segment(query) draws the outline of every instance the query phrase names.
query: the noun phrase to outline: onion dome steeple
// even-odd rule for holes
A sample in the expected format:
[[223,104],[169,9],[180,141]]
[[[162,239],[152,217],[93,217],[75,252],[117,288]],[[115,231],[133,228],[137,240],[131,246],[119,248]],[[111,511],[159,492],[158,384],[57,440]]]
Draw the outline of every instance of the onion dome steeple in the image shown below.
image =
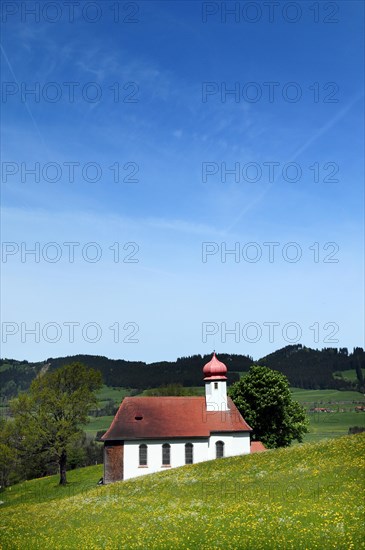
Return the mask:
[[206,406],[207,411],[228,411],[227,390],[226,382],[227,378],[227,369],[226,365],[217,359],[215,352],[214,352],[211,360],[204,366],[203,370],[205,386]]
[[225,380],[227,379],[226,375],[227,369],[226,365],[217,359],[215,351],[211,360],[205,365],[203,369],[203,373],[205,376],[204,381],[213,380]]

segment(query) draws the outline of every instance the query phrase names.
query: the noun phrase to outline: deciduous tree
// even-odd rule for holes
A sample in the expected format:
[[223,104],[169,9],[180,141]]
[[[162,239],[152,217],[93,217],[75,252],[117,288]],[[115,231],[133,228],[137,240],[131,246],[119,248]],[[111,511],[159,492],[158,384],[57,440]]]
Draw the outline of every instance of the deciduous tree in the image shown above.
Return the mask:
[[302,441],[304,433],[308,432],[308,421],[305,411],[301,405],[292,399],[288,380],[283,374],[263,366],[251,366],[249,373],[231,386],[229,393],[238,409],[253,430],[253,439],[262,441],[269,448],[284,447],[290,445],[293,440]]
[[82,364],[76,362],[40,376],[32,382],[29,392],[21,395],[11,403],[11,409],[14,416],[20,451],[31,459],[35,456],[45,455],[51,460],[57,460],[59,467],[61,486],[67,483],[66,472],[67,456],[68,448],[82,435],[82,427],[88,420],[88,412],[92,406],[96,405],[97,401],[94,391],[101,387],[102,382],[100,372],[86,367]]

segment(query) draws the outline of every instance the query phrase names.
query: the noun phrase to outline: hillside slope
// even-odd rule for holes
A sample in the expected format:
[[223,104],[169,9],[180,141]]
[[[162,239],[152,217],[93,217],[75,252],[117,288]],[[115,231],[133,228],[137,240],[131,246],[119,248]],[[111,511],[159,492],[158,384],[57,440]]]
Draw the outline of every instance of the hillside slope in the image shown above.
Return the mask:
[[[364,548],[363,530],[364,512],[363,486],[365,433],[312,444],[241,457],[228,458],[185,467],[111,485],[91,488],[85,481],[89,471],[96,483],[100,471],[94,468],[78,470],[86,489],[77,495],[68,497],[62,489],[55,487],[56,479],[30,481],[35,496],[37,484],[48,484],[49,497],[58,499],[46,501],[47,490],[40,491],[38,496],[20,505],[17,498],[3,505],[1,539],[3,549],[18,548],[72,549],[77,548],[100,549],[132,548],[155,549],[163,548],[194,549],[222,548],[237,549],[354,549]],[[73,482],[76,493],[83,486]],[[2,498],[7,501],[10,493],[5,492]]]

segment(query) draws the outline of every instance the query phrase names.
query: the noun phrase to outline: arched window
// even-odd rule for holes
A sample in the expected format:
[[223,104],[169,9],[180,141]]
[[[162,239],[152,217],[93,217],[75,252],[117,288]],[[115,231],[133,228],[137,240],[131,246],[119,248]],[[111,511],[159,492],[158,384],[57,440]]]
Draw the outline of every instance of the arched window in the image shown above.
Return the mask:
[[224,442],[220,441],[217,441],[216,444],[216,458],[220,458],[224,457]]
[[141,444],[139,447],[139,466],[147,466],[147,445],[145,444]]
[[162,464],[165,465],[170,465],[170,452],[171,448],[170,444],[165,443],[165,444],[162,445]]
[[193,444],[191,443],[186,443],[185,446],[185,464],[193,464]]

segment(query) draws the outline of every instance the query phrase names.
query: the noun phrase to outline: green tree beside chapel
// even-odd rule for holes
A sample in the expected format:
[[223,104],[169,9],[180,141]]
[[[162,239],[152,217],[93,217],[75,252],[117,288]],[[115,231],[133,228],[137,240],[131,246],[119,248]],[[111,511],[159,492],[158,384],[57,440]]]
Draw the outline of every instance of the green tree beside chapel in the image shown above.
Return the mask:
[[292,399],[288,379],[283,374],[263,366],[252,366],[248,374],[230,387],[229,394],[240,412],[253,430],[252,439],[262,441],[266,447],[273,448],[289,446],[293,440],[302,441],[304,435],[308,430],[308,420],[304,408],[297,402]]

